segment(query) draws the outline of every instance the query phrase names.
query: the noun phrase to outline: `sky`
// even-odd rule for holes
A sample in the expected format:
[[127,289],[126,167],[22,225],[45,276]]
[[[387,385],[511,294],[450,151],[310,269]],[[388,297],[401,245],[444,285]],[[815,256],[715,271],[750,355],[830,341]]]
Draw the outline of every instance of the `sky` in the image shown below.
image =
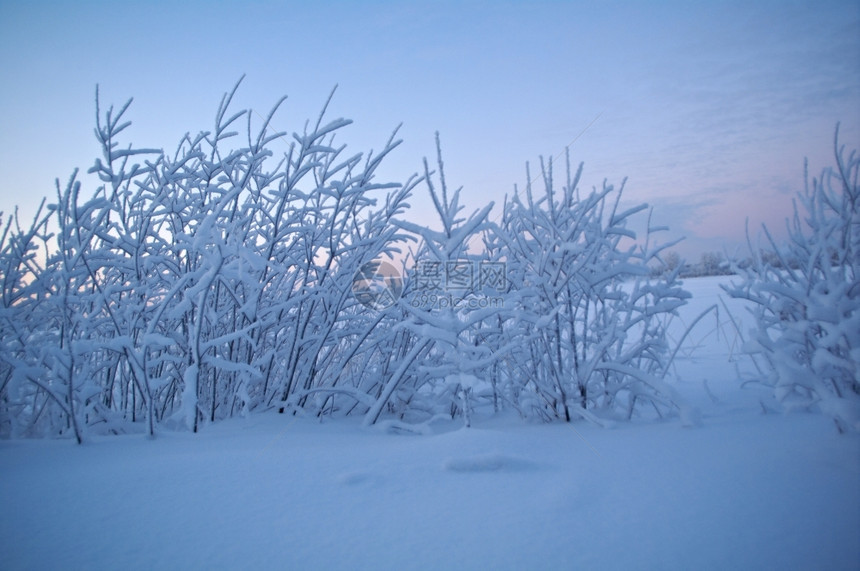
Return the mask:
[[[572,1],[354,2],[193,1],[189,2],[26,2],[0,0],[0,210],[31,217],[43,196],[55,197],[55,179],[66,181],[74,168],[88,169],[100,151],[93,135],[97,83],[103,108],[133,99],[126,143],[173,151],[182,135],[211,129],[220,98],[245,74],[234,105],[264,115],[283,94],[289,97],[273,121],[278,130],[301,131],[307,119],[316,117],[333,87],[338,86],[327,116],[355,121],[337,139],[354,152],[380,149],[398,124],[403,141],[380,173],[397,182],[422,169],[422,157],[435,158],[434,133],[440,132],[448,186],[463,187],[461,200],[471,212],[492,201],[497,205],[526,184],[526,161],[535,173],[540,157],[553,157],[561,168],[566,148],[574,164],[585,162],[581,190],[626,180],[624,200],[631,205],[645,202],[654,208],[652,224],[670,226],[660,239],[686,238],[676,249],[693,262],[705,251],[738,252],[747,219],[754,234],[763,222],[780,238],[796,192],[804,188],[804,159],[813,175],[832,165],[835,125],[840,122],[840,142],[850,150],[860,148],[860,1],[763,2],[576,2]],[[414,198],[410,218],[433,226],[431,202],[422,193]],[[84,175],[84,189],[96,189],[97,181]]]

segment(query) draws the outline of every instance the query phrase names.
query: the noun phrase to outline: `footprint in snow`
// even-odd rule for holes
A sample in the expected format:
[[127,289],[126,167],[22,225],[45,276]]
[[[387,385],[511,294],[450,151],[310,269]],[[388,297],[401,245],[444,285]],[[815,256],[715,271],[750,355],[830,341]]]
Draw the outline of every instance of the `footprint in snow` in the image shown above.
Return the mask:
[[360,486],[358,485],[368,486],[376,484],[380,479],[378,475],[367,472],[348,472],[337,477],[337,483],[348,486]]
[[448,459],[443,466],[446,471],[457,472],[506,472],[527,470],[534,468],[534,464],[529,461],[497,453],[492,453],[465,457]]

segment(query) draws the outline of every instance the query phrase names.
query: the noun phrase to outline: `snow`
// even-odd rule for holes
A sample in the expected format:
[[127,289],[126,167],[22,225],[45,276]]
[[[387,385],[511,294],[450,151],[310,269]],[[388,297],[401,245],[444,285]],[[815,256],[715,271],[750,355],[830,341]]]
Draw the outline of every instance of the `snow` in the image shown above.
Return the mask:
[[[0,440],[0,527],[4,569],[746,569],[857,569],[860,565],[860,433],[839,434],[826,415],[805,413],[777,414],[771,390],[739,383],[746,366],[723,307],[700,321],[676,359],[667,382],[701,411],[701,425],[685,428],[680,421],[617,423],[609,430],[587,422],[540,424],[509,416],[472,415],[472,428],[462,429],[463,420],[431,422],[426,436],[361,426],[361,418],[327,420],[282,414],[259,414],[208,425],[199,433],[161,431],[154,441],[139,435],[92,437],[79,447],[70,440]],[[719,279],[687,280],[693,298],[680,317],[689,322],[717,300]],[[727,300],[737,320],[750,321],[737,300]]]

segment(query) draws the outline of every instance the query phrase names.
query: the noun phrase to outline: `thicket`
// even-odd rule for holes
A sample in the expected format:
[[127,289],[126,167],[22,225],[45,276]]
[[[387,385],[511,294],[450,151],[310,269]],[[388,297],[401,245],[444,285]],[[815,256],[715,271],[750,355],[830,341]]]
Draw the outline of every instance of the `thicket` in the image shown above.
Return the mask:
[[750,242],[751,261],[735,266],[742,279],[725,288],[731,296],[751,301],[755,325],[745,346],[760,368],[756,380],[773,387],[776,398],[788,408],[817,409],[832,417],[839,430],[860,430],[860,185],[860,158],[855,150],[846,155],[845,148],[839,144],[837,127],[834,143],[835,165],[810,180],[807,169],[805,190],[794,201],[794,216],[786,222],[789,238],[785,244],[778,243],[764,227],[766,247]]
[[[0,434],[7,436],[71,435],[80,442],[87,434],[145,432],[154,436],[160,427],[196,429],[221,419],[274,409],[320,415],[359,415],[367,425],[385,421],[411,431],[439,415],[470,420],[474,409],[516,410],[525,418],[604,421],[677,413],[684,406],[663,379],[673,354],[665,335],[668,321],[687,296],[673,272],[651,278],[648,269],[662,250],[649,235],[637,238],[627,225],[630,218],[646,215],[646,206],[619,211],[622,189],[609,186],[581,193],[568,159],[564,185],[557,189],[552,161],[541,162],[538,188],[527,187],[504,202],[500,221],[490,219],[492,204],[465,215],[459,192],[448,190],[440,151],[433,171],[425,160],[423,172],[401,182],[378,181],[378,167],[399,144],[395,132],[378,153],[350,153],[336,138],[351,122],[321,115],[293,134],[274,129],[279,101],[258,127],[250,110],[229,111],[237,86],[220,100],[212,130],[183,136],[173,151],[137,148],[123,140],[129,105],[103,110],[97,98],[96,136],[102,153],[89,171],[101,184],[86,191],[76,171],[27,225],[15,215],[6,218],[0,236]],[[384,260],[400,266],[404,279],[397,303],[370,306],[352,291]],[[421,185],[430,193],[440,221],[431,228],[406,219],[409,198]]]

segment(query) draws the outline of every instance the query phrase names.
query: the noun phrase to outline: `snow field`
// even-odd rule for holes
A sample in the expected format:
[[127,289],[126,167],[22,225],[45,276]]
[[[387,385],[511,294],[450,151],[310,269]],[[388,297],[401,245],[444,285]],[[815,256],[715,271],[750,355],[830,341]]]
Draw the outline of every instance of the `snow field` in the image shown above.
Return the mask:
[[[697,353],[680,352],[672,372],[677,391],[702,409],[702,426],[684,429],[678,421],[620,423],[608,431],[585,422],[545,424],[527,423],[512,415],[492,418],[476,412],[471,429],[461,429],[463,420],[434,422],[429,435],[419,436],[361,427],[359,418],[331,421],[271,413],[209,425],[200,433],[162,431],[154,442],[139,435],[93,438],[80,447],[67,440],[0,441],[0,532],[3,569],[854,569],[860,567],[860,434],[838,434],[830,420],[820,414],[769,414],[769,390],[750,387],[742,390],[729,356],[731,336],[712,332],[725,326],[725,312],[702,320],[689,338]],[[681,316],[688,322],[717,298],[718,280],[688,280],[694,298]]]
[[283,415],[225,422],[202,434],[164,434],[154,443],[132,436],[101,439],[78,448],[65,441],[3,442],[0,452],[4,569],[278,569],[371,568],[392,569],[725,568],[852,569],[860,560],[860,466],[857,435],[837,435],[825,418],[810,415],[762,416],[709,422],[704,428],[683,429],[675,422],[605,430],[585,424],[522,425],[517,419],[484,420],[479,428],[453,430],[426,437],[362,431],[353,423],[318,424],[302,418],[285,430]]

